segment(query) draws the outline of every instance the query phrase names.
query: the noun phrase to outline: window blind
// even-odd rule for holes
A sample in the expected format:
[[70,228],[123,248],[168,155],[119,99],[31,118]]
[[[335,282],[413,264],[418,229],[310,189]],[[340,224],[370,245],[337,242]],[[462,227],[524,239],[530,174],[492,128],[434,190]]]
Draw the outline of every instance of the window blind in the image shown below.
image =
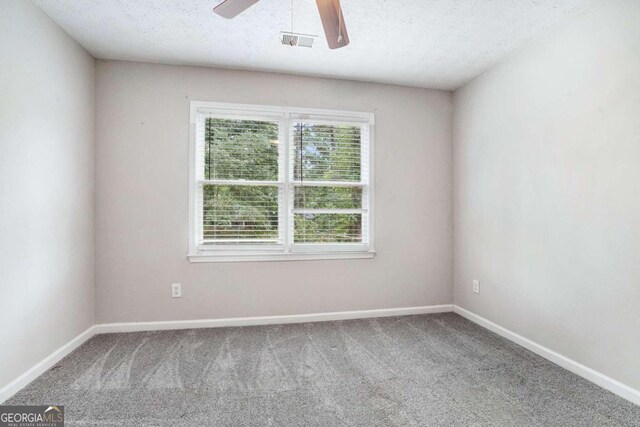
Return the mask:
[[293,220],[290,224],[290,233],[293,237],[292,244],[331,244],[366,243],[366,222],[368,195],[366,191],[368,172],[368,126],[343,124],[319,121],[298,120],[291,123],[289,140],[291,160],[293,166],[292,183],[294,188],[293,205]]
[[280,230],[280,207],[282,199],[283,183],[279,178],[279,125],[278,121],[229,119],[204,115],[199,123],[198,135],[200,141],[198,155],[199,184],[198,188],[200,205],[198,209],[201,228],[200,243],[211,245],[248,244],[282,244],[282,234]]

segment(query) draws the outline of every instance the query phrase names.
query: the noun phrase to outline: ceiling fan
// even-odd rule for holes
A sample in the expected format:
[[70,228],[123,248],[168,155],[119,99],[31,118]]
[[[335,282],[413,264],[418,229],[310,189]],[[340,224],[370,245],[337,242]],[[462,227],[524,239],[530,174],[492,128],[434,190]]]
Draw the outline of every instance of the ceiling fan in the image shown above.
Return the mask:
[[[340,0],[316,0],[316,3],[330,50],[343,47],[349,44],[349,40],[340,5]],[[223,17],[229,19],[233,18],[260,0],[224,0],[213,9],[214,12]]]

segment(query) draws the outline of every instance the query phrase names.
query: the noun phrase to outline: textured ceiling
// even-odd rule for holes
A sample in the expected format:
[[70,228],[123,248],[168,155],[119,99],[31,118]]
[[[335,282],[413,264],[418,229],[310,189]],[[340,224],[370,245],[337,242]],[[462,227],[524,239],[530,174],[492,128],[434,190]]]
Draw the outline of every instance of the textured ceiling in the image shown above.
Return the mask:
[[328,49],[314,0],[294,0],[294,31],[321,35],[312,49],[279,45],[279,31],[291,29],[291,0],[262,0],[231,21],[210,12],[220,0],[37,0],[36,4],[50,16],[91,53],[98,58],[273,71],[445,89],[455,89],[493,65],[503,56],[584,7],[588,0],[341,0],[351,44],[337,51]]

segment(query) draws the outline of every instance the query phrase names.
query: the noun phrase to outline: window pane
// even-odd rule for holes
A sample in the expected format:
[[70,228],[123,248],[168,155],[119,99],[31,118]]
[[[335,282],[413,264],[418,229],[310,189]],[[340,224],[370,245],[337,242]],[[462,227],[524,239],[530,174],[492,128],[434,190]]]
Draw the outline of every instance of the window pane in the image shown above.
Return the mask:
[[320,187],[307,186],[303,187],[295,187],[294,208],[315,209],[360,209],[362,206],[362,187]]
[[291,130],[291,139],[290,144],[292,148],[294,181],[350,181],[359,182],[361,178],[361,130],[359,126],[336,125],[324,125],[304,123],[295,123]]
[[216,241],[214,243],[277,243],[279,238],[278,229],[278,186],[251,186],[205,185],[203,189],[203,237],[205,241]]
[[207,118],[205,124],[204,159],[204,179],[234,179],[278,181],[278,153],[279,139],[278,123],[266,121],[238,120]]
[[295,214],[294,219],[295,223],[294,240],[295,243],[362,243],[362,214]]

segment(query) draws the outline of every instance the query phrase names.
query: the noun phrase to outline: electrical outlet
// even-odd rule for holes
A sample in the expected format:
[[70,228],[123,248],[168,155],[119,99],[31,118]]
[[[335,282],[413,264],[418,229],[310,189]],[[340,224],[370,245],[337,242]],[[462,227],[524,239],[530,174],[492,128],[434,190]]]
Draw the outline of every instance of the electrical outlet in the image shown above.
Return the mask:
[[179,283],[173,283],[175,284],[171,284],[171,296],[174,298],[178,298],[182,296],[181,288],[181,284]]
[[473,280],[473,292],[479,294],[480,291],[479,286],[479,281],[477,280]]

